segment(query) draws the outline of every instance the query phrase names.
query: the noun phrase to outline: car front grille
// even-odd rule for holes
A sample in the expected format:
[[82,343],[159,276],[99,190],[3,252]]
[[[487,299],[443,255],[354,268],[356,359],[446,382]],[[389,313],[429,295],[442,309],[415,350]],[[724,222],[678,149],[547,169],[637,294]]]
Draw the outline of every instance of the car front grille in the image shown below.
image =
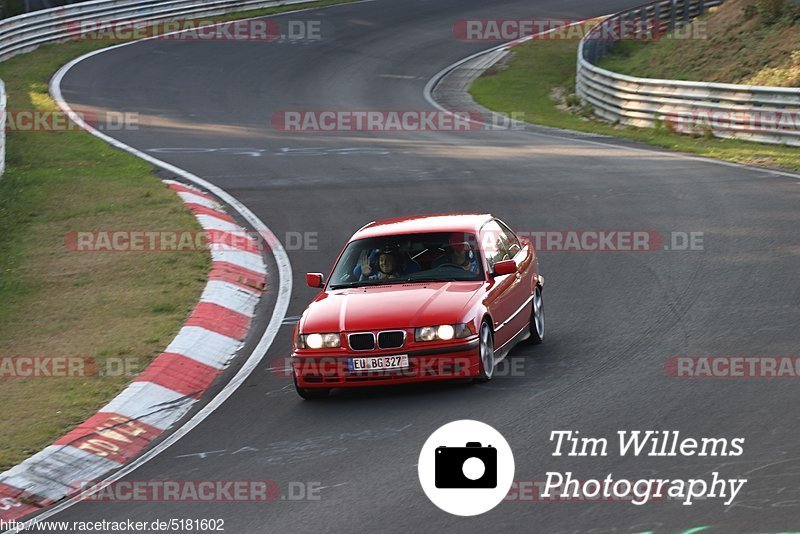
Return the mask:
[[[404,330],[394,330],[392,331],[382,331],[377,334],[377,348],[386,350],[400,348],[404,346],[406,334]],[[363,333],[354,333],[348,335],[348,342],[351,349],[355,351],[366,351],[376,349],[376,338],[375,334],[368,332]]]
[[373,350],[375,347],[375,336],[371,333],[358,333],[348,335],[348,341],[351,349],[356,351],[367,350]]
[[405,337],[405,331],[385,331],[378,334],[378,346],[382,349],[390,349],[399,348],[404,345]]

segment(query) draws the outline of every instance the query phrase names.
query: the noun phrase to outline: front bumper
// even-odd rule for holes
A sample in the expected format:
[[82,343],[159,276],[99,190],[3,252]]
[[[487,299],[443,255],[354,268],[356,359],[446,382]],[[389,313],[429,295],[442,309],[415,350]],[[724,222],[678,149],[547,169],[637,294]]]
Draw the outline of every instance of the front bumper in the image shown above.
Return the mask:
[[444,380],[471,378],[479,376],[480,372],[479,341],[477,336],[454,344],[423,349],[399,350],[390,354],[405,354],[409,355],[409,368],[401,370],[381,371],[349,371],[349,359],[390,355],[387,351],[375,352],[349,352],[345,354],[324,354],[314,355],[293,353],[291,361],[292,371],[298,386],[302,388],[324,388],[387,385]]

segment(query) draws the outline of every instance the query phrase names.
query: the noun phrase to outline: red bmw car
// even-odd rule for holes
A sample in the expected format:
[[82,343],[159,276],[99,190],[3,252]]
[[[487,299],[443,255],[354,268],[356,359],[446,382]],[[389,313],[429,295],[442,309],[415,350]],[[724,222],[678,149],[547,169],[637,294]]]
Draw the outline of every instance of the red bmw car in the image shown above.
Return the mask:
[[304,398],[324,397],[334,388],[466,378],[482,381],[491,380],[495,367],[518,342],[528,339],[539,344],[544,338],[543,282],[533,244],[516,236],[503,222],[489,214],[448,214],[391,219],[368,224],[355,233],[341,252],[326,284],[321,273],[307,273],[308,286],[323,289],[304,312],[294,331],[292,366],[297,393]]

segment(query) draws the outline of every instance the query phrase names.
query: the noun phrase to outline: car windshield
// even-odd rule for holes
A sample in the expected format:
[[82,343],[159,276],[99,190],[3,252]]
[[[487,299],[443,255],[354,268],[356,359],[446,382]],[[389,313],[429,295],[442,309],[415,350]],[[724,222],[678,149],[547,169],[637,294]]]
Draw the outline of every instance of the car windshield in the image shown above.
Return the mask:
[[346,248],[334,270],[329,283],[329,289],[375,285],[385,285],[401,283],[446,281],[479,281],[484,279],[482,263],[475,235],[461,232],[441,232],[437,233],[397,235],[363,239],[351,242]]

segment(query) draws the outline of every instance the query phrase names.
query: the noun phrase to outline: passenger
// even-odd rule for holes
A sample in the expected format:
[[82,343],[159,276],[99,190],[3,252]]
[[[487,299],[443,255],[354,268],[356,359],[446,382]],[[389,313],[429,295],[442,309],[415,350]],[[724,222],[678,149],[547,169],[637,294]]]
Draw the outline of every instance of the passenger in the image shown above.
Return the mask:
[[359,264],[361,271],[361,275],[360,280],[380,280],[397,278],[400,274],[401,262],[401,256],[397,248],[390,247],[386,247],[378,253],[376,269],[371,265],[369,259],[370,255],[368,251],[362,253]]

